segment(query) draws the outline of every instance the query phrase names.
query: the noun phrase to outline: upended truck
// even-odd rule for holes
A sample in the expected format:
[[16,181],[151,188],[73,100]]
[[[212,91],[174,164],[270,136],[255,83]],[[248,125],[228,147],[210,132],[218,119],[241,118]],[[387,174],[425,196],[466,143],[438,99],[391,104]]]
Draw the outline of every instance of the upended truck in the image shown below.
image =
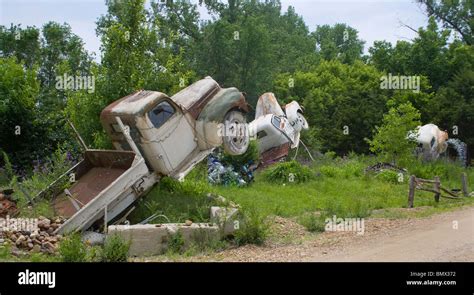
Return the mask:
[[94,225],[107,224],[112,221],[119,222],[124,218],[134,202],[149,191],[164,175],[181,180],[201,161],[207,157],[216,147],[222,146],[227,154],[234,155],[246,153],[252,133],[257,141],[260,153],[283,158],[288,152],[288,147],[294,148],[298,146],[300,130],[308,128],[307,122],[302,116],[302,110],[295,101],[284,106],[285,112],[281,109],[272,93],[261,95],[256,111],[256,120],[247,125],[246,114],[249,110],[244,94],[235,88],[222,88],[210,76],[198,81],[170,97],[161,92],[141,90],[118,100],[106,107],[102,112],[100,118],[102,124],[113,144],[115,150],[103,150],[89,149],[78,136],[85,150],[82,160],[62,176],[73,180],[69,188],[59,192],[53,199],[54,213],[68,219],[55,232],[59,234],[75,231],[87,230]]

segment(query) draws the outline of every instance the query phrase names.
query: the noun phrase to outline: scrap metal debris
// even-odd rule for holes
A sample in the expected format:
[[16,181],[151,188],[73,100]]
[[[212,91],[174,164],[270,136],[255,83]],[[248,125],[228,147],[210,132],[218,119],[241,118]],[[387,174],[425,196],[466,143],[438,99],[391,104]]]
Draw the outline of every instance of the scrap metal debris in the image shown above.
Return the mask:
[[208,180],[210,184],[217,185],[232,185],[243,186],[253,181],[254,177],[253,174],[252,163],[243,164],[239,169],[231,165],[226,165],[222,163],[220,154],[215,153],[208,156]]
[[390,170],[394,171],[398,173],[407,173],[407,170],[403,168],[399,167],[389,163],[383,162],[379,163],[377,163],[368,167],[365,169],[365,173],[373,172],[378,173],[385,170]]

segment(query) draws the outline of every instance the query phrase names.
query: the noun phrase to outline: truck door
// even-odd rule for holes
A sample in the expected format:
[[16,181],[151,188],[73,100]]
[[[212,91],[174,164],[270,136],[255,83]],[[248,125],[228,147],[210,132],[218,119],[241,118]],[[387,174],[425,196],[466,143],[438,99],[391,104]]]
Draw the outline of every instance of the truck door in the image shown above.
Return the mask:
[[191,154],[197,147],[197,143],[194,138],[194,126],[191,126],[180,109],[171,102],[167,100],[163,100],[156,105],[147,115],[153,127],[152,135],[149,139],[151,145],[154,152],[154,157],[157,161],[158,167],[153,167],[164,174],[169,174],[177,168],[187,156]]

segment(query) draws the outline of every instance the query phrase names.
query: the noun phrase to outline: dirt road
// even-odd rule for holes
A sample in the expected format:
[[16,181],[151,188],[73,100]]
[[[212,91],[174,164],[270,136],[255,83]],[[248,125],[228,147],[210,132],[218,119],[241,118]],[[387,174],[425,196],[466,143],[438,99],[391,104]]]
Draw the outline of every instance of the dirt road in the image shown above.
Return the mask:
[[[365,220],[365,231],[362,236],[354,232],[327,232],[316,234],[309,233],[300,225],[293,220],[279,217],[274,218],[272,230],[273,234],[263,246],[248,245],[211,254],[188,257],[171,258],[164,256],[137,259],[133,261],[206,261],[217,262],[221,261],[232,262],[319,262],[342,261],[381,262],[439,262],[462,261],[474,262],[474,208],[472,206],[423,218],[406,218],[398,219],[370,218]],[[420,212],[427,208],[419,208],[413,209],[399,208],[395,210],[413,213]]]
[[388,235],[384,234],[376,235],[357,244],[353,245],[349,244],[340,249],[324,255],[317,253],[307,260],[320,261],[434,261],[438,262],[443,261],[469,261],[474,262],[474,208],[472,208],[442,214],[433,216],[427,219],[416,220],[408,227],[402,227],[391,230]]

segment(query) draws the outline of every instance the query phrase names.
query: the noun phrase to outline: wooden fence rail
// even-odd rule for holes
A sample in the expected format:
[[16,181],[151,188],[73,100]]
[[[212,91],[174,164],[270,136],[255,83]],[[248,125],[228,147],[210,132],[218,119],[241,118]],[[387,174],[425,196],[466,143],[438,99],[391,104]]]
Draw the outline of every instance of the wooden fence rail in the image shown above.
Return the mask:
[[[469,193],[466,173],[462,173],[461,182],[462,187],[461,190],[462,196],[457,192],[442,187],[441,182],[439,177],[437,175],[433,180],[418,178],[413,175],[410,176],[409,183],[408,204],[408,208],[414,208],[414,203],[415,191],[418,190],[426,191],[434,193],[434,200],[439,203],[440,197],[452,199],[459,199],[463,197],[468,197]],[[425,185],[430,183],[431,187],[428,187]],[[443,192],[448,195],[443,195],[442,192]]]

